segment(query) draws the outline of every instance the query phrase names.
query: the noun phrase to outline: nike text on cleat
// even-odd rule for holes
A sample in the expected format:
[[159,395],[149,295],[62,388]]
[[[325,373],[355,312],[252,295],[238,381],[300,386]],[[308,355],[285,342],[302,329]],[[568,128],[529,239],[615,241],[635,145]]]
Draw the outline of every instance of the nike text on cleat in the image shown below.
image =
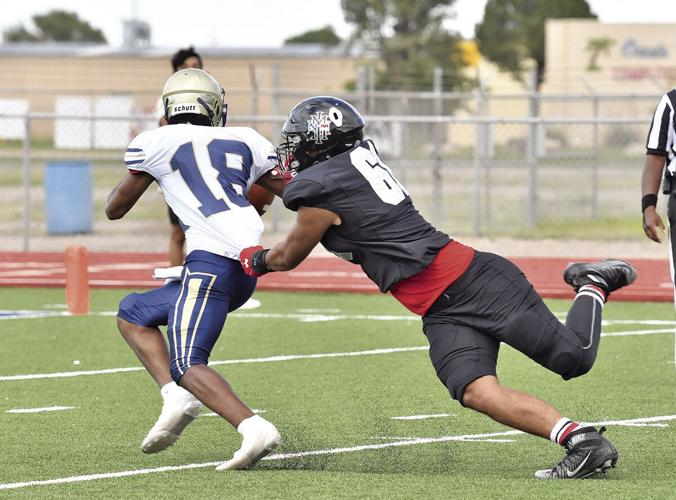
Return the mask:
[[607,294],[634,282],[637,276],[636,269],[628,263],[621,260],[611,259],[593,263],[572,263],[567,266],[564,272],[564,281],[573,287],[576,292],[584,285],[594,285],[599,287],[604,290]]
[[605,473],[609,469],[615,467],[618,459],[618,452],[609,440],[602,436],[605,426],[597,432],[593,427],[584,427],[577,429],[570,433],[565,442],[566,456],[556,465],[550,469],[546,469],[535,472],[535,477],[539,479],[580,479],[588,477],[596,473]]
[[187,391],[183,390],[179,397],[168,397],[164,402],[161,414],[143,441],[141,446],[142,452],[150,454],[162,451],[175,443],[184,429],[199,415],[202,405],[192,394]]
[[281,445],[281,436],[273,424],[259,417],[260,421],[256,422],[255,428],[250,428],[244,433],[241,448],[235,452],[232,458],[216,467],[216,470],[239,470],[251,468],[259,461]]

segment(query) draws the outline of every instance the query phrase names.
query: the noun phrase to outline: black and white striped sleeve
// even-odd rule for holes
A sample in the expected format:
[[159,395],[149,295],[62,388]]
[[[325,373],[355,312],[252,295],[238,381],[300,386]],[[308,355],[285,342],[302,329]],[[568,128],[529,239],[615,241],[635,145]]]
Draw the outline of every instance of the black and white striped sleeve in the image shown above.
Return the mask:
[[673,89],[663,96],[658,105],[654,114],[647,140],[646,148],[648,154],[667,156],[670,150],[674,145],[674,141],[676,134],[674,127],[674,120],[675,116],[674,111],[676,107],[676,89]]

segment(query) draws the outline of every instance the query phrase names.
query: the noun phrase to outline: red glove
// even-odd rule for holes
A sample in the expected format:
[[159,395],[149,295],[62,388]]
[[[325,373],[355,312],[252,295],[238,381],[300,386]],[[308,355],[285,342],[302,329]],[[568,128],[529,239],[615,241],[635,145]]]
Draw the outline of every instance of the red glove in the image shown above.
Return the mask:
[[253,277],[259,277],[272,271],[265,263],[265,256],[269,250],[265,250],[262,246],[247,247],[240,252],[239,257],[240,263],[246,275]]

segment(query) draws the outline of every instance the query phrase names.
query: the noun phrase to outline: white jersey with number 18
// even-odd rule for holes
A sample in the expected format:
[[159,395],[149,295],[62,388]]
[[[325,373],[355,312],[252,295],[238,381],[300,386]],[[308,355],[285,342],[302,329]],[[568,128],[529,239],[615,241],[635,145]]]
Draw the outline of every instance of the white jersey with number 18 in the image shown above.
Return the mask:
[[132,172],[144,171],[155,178],[167,203],[178,217],[185,228],[187,252],[202,250],[236,259],[243,248],[259,244],[264,225],[255,209],[250,205],[246,197],[249,189],[259,178],[277,165],[275,149],[270,142],[253,129],[245,127],[213,127],[178,124],[143,132],[131,141],[124,158],[126,167]]

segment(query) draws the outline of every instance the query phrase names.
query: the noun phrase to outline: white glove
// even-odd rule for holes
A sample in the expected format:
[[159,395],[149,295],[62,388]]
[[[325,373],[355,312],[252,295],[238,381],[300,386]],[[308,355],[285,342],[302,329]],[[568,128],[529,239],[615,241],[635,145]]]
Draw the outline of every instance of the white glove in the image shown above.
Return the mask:
[[153,272],[153,278],[159,280],[165,279],[165,285],[174,281],[180,281],[183,269],[183,266],[173,266],[175,267],[161,268],[155,268]]

